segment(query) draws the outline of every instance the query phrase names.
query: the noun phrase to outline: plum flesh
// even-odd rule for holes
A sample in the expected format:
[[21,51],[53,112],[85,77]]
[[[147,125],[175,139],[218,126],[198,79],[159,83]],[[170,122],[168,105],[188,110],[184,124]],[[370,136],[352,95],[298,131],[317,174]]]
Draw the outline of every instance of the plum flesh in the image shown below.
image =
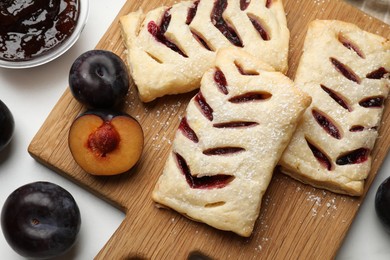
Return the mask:
[[84,112],[75,119],[70,128],[68,139],[68,144],[72,155],[77,164],[86,172],[93,175],[117,175],[128,171],[136,165],[142,155],[144,140],[144,136],[142,128],[138,121],[127,113],[118,111],[97,109],[92,109]]

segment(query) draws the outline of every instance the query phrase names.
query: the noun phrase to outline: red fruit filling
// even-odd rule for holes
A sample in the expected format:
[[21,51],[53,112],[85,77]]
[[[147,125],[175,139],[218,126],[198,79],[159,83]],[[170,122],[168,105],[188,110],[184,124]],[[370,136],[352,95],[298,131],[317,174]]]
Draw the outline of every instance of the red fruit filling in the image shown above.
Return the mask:
[[264,100],[271,98],[272,94],[271,94],[267,92],[249,92],[244,94],[235,96],[229,99],[229,102],[234,103],[242,103],[255,101]]
[[347,48],[354,51],[359,56],[362,58],[365,58],[365,56],[359,47],[349,39],[347,39],[344,35],[340,34],[339,35],[338,40]]
[[192,176],[188,165],[183,157],[177,153],[175,153],[176,159],[179,167],[181,171],[185,177],[188,184],[191,188],[198,189],[211,189],[216,188],[216,189],[225,187],[226,186],[234,179],[234,176],[222,174],[211,176],[196,177]]
[[252,0],[240,0],[240,9],[243,11],[247,9],[251,1]]
[[192,31],[191,32],[192,34],[195,39],[205,48],[210,51],[212,51],[211,47],[208,45],[206,41],[197,34]]
[[232,27],[228,25],[226,21],[223,19],[222,15],[227,6],[227,0],[216,0],[211,14],[211,20],[216,28],[234,45],[238,47],[243,47],[243,44],[237,34]]
[[[366,128],[364,126],[356,125],[357,126],[352,126],[349,131],[352,132],[357,132],[364,131]],[[374,126],[366,129],[370,130],[374,130],[377,131],[378,129],[378,127],[376,126]]]
[[328,134],[337,139],[341,139],[341,134],[338,128],[326,115],[321,112],[317,110],[313,109],[312,112],[313,117],[314,117],[317,122]]
[[342,63],[335,58],[331,57],[330,60],[338,72],[339,72],[345,77],[350,80],[355,82],[359,84],[361,83],[361,79],[346,65]]
[[199,91],[197,95],[195,97],[195,101],[198,105],[203,114],[208,120],[212,121],[213,119],[213,110],[206,101],[204,97],[200,91]]
[[384,97],[382,96],[378,96],[376,97],[369,97],[364,99],[359,102],[359,105],[366,108],[379,108],[383,106],[384,102]]
[[213,127],[218,128],[238,128],[249,127],[258,125],[258,123],[257,122],[241,121],[232,121],[234,122],[218,123],[213,124]]
[[[186,23],[188,25],[191,23],[195,16],[196,15],[198,6],[200,1],[198,0],[199,1],[195,1],[191,7],[189,9],[187,14]],[[196,33],[191,30],[191,32],[193,36],[202,46],[208,50],[212,50],[211,49],[208,45],[205,40]]]
[[179,130],[181,130],[184,136],[185,136],[192,141],[196,143],[198,143],[199,140],[196,134],[192,128],[189,125],[187,121],[186,117],[183,117],[179,125]]
[[326,154],[322,152],[315,146],[306,139],[306,141],[308,145],[314,156],[320,164],[321,165],[326,168],[326,169],[330,171],[332,169],[332,165],[331,161]]
[[118,133],[115,129],[110,123],[106,122],[105,123],[89,135],[87,144],[88,148],[92,150],[97,156],[102,157],[106,157],[107,153],[108,153],[116,149],[120,141],[120,137]]
[[380,79],[384,77],[385,75],[389,73],[385,68],[381,67],[379,68],[378,69],[371,72],[366,75],[366,78],[373,79]]
[[191,23],[195,16],[197,12],[198,5],[200,1],[198,0],[199,1],[194,1],[193,5],[189,8],[187,15],[186,24],[189,25]]
[[354,150],[347,153],[337,158],[336,163],[339,165],[358,164],[367,161],[370,151],[369,149],[365,148],[360,148],[355,150]]
[[152,35],[153,35],[155,39],[159,42],[163,44],[172,50],[187,58],[188,56],[181,51],[177,46],[166,38],[164,34],[165,34],[170,23],[171,17],[170,13],[168,8],[168,10],[166,10],[163,16],[160,26],[157,25],[154,21],[150,21],[148,24],[148,32]]
[[269,8],[271,7],[272,1],[273,0],[267,0],[266,3],[266,7]]
[[226,78],[224,74],[221,70],[217,68],[214,74],[214,80],[216,83],[219,89],[223,94],[227,95],[228,93],[227,87],[227,83]]
[[352,132],[360,132],[364,130],[365,129],[364,126],[358,125],[354,126],[352,126],[349,131]]
[[255,71],[252,71],[246,70],[239,64],[238,63],[236,60],[234,63],[240,73],[240,74],[244,75],[253,76],[259,75],[259,73]]
[[321,88],[333,99],[341,106],[345,109],[349,110],[347,111],[352,111],[352,109],[348,104],[346,100],[346,98],[332,90],[323,85],[321,85]]
[[221,155],[234,154],[240,152],[245,151],[245,149],[240,147],[218,147],[216,148],[211,148],[203,151],[203,154],[208,155]]
[[269,41],[270,39],[270,37],[268,33],[259,21],[253,18],[254,17],[249,17],[250,20],[254,27],[258,32],[263,40],[265,41]]

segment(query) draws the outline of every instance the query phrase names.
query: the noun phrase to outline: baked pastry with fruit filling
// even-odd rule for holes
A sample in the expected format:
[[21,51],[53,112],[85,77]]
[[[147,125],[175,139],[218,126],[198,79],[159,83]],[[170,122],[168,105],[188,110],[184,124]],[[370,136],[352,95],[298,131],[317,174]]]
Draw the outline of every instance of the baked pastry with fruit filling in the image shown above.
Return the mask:
[[276,72],[268,65],[239,49],[229,48],[220,50],[217,54],[215,67],[209,69],[202,78],[200,90],[189,102],[185,115],[181,120],[162,174],[157,183],[152,196],[154,201],[173,209],[190,218],[207,224],[218,229],[232,231],[242,236],[249,236],[258,217],[262,198],[270,182],[274,168],[288,143],[296,127],[298,120],[310,103],[310,97],[295,87],[292,81],[280,72]]
[[270,0],[198,0],[180,2],[170,7],[164,7],[157,8],[145,14],[141,9],[120,18],[121,30],[125,45],[127,49],[127,59],[132,77],[138,88],[140,98],[143,102],[148,102],[165,95],[183,93],[199,88],[200,80],[204,72],[213,65],[216,51],[223,47],[234,46],[244,50],[268,63],[276,69],[283,72],[287,72],[287,61],[289,38],[289,33],[282,1]]
[[390,63],[390,41],[379,36],[362,30],[353,24],[339,21],[317,20],[310,24],[304,44],[304,51],[296,75],[295,82],[299,88],[311,95],[313,102],[306,112],[290,144],[286,150],[280,162],[283,172],[297,179],[314,186],[330,190],[334,192],[357,196],[362,194],[364,189],[364,181],[370,172],[372,159],[371,152],[377,139],[385,100],[388,95],[390,83],[389,79]]

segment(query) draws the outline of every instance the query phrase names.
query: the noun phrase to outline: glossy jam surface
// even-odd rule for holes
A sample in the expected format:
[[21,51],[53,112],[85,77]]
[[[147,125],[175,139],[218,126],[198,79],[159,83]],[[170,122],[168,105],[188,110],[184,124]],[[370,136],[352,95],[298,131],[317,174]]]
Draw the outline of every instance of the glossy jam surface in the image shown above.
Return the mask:
[[336,161],[337,164],[339,165],[358,164],[363,163],[367,161],[370,154],[370,150],[366,148],[360,148],[355,150],[354,150],[347,153],[338,157]]
[[222,188],[228,185],[234,178],[235,177],[231,175],[221,174],[210,176],[204,176],[200,177],[192,176],[191,173],[190,169],[185,159],[179,154],[175,153],[175,155],[178,165],[186,179],[187,182],[190,187],[194,189],[217,189]]
[[213,110],[207,102],[202,93],[199,91],[197,95],[195,97],[195,101],[202,112],[202,113],[208,120],[213,121]]
[[192,128],[190,126],[187,121],[187,118],[185,117],[183,117],[181,121],[179,126],[179,130],[181,130],[184,135],[185,136],[192,141],[198,144],[199,140],[196,134]]
[[77,24],[80,10],[80,0],[6,0],[0,2],[0,59],[8,61],[23,61],[30,60],[51,50],[63,43],[73,32]]
[[243,47],[243,44],[241,40],[233,28],[225,21],[223,17],[223,13],[227,7],[228,3],[227,0],[218,0],[214,2],[214,7],[211,14],[211,19],[215,27],[234,45],[238,47]]
[[224,74],[221,70],[217,69],[214,74],[214,79],[218,87],[223,94],[227,95],[228,93],[227,86],[227,82],[226,78]]
[[314,109],[312,111],[313,118],[314,117],[317,122],[328,134],[337,139],[341,139],[341,133],[337,126],[333,123],[331,119],[321,112],[318,111]]
[[171,19],[170,9],[169,9],[165,11],[165,12],[160,25],[157,25],[154,21],[150,21],[148,24],[148,32],[155,37],[156,40],[161,43],[165,45],[172,50],[187,58],[188,56],[179,49],[179,47],[172,42],[167,38],[165,37],[165,33],[167,30],[169,26]]
[[325,153],[324,153],[308,140],[306,138],[306,141],[308,145],[314,156],[320,164],[328,170],[332,170],[332,165],[331,161]]

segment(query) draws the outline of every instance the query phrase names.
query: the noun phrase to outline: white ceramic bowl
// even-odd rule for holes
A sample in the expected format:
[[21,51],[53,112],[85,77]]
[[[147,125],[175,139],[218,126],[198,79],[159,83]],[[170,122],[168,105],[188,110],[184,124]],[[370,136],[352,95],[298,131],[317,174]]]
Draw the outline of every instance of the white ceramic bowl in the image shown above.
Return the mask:
[[49,51],[44,54],[30,60],[24,61],[10,61],[0,60],[0,67],[6,68],[19,69],[35,67],[49,62],[57,58],[71,48],[78,39],[80,35],[86,24],[89,12],[89,0],[80,0],[80,11],[78,21],[75,29],[68,39],[63,42],[54,49]]

